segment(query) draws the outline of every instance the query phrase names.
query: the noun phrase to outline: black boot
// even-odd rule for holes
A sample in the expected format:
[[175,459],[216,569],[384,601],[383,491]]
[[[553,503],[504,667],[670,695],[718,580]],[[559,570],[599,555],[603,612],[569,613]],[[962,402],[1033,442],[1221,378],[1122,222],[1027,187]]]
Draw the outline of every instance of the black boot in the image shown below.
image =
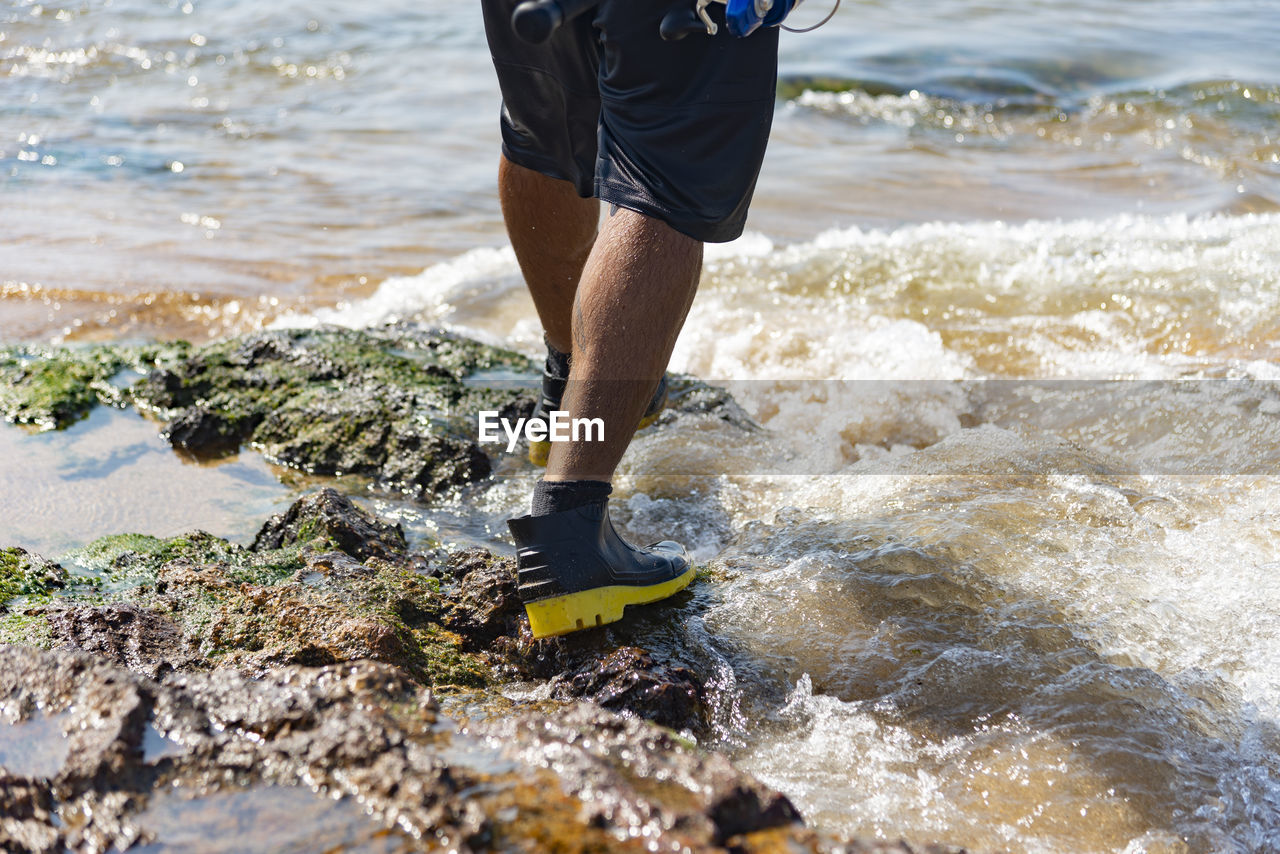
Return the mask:
[[607,500],[547,515],[518,517],[508,523],[517,546],[519,591],[535,638],[549,637],[620,620],[626,605],[654,602],[674,594],[688,585],[695,574],[684,547],[669,540],[641,549],[626,543],[615,531],[609,518]]
[[[569,375],[570,365],[570,356],[559,351],[547,343],[548,354],[544,366],[541,392],[531,419],[547,421],[551,412],[560,410]],[[656,421],[666,405],[668,394],[666,376],[660,379],[649,404],[637,425],[636,430],[646,427]],[[546,466],[551,446],[550,441],[530,441],[528,459],[535,465]]]

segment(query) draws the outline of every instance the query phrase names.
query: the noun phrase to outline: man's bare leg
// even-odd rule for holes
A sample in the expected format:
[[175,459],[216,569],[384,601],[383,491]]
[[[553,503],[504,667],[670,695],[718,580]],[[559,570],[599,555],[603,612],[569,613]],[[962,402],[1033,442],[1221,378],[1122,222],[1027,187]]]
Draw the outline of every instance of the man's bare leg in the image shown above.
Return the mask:
[[582,272],[572,313],[572,360],[568,387],[562,402],[571,418],[600,418],[604,423],[603,441],[552,442],[546,477],[535,486],[532,514],[508,521],[517,550],[518,589],[535,639],[607,624],[623,618],[625,607],[663,600],[688,586],[695,574],[686,549],[668,540],[638,550],[620,537],[610,521],[607,503],[612,476],[666,366],[696,290],[701,265],[702,243],[680,234],[661,222],[629,211],[616,211],[607,219]]
[[552,178],[513,163],[502,156],[499,168],[499,196],[508,234],[549,343],[563,353],[571,352],[572,338],[571,315],[579,279],[596,238],[599,219],[599,202],[592,198],[581,198],[570,182]]
[[666,366],[695,294],[701,270],[703,243],[681,234],[659,220],[623,209],[608,216],[583,269],[574,304],[572,329],[573,361],[564,406],[571,418],[603,418],[604,440],[553,444],[546,474],[546,481],[610,481]]

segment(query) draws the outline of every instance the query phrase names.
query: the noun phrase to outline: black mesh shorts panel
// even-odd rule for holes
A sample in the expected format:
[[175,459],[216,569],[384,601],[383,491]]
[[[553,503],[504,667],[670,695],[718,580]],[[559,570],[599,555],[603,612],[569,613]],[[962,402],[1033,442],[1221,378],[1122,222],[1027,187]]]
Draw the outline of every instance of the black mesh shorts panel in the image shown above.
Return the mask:
[[722,30],[715,38],[697,34],[675,42],[662,41],[657,27],[674,0],[607,0],[560,29],[547,44],[535,46],[522,42],[510,27],[510,14],[519,0],[482,0],[489,42],[503,97],[502,126],[503,152],[512,162],[573,183],[578,193],[661,219],[683,234],[708,242],[723,242],[741,235],[767,142],[776,95],[777,29],[761,29],[746,39],[735,39]]

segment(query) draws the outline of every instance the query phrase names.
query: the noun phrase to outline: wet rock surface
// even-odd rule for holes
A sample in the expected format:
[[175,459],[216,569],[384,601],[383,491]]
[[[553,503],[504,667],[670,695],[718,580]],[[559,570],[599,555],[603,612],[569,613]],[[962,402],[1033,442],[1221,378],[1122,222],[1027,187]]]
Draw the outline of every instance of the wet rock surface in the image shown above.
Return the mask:
[[690,668],[658,661],[650,652],[634,647],[622,647],[602,658],[595,656],[585,657],[573,671],[556,675],[551,682],[552,697],[589,699],[604,708],[630,712],[672,728],[703,728],[706,713],[705,700],[706,687],[704,679]]
[[[230,668],[252,675],[280,665],[324,666],[367,659],[399,667],[415,682],[439,688],[476,688],[511,679],[548,682],[550,698],[567,701],[583,699],[677,729],[699,732],[707,726],[704,679],[688,661],[669,660],[638,647],[625,626],[535,642],[517,593],[514,561],[477,548],[446,557],[409,552],[400,527],[379,520],[330,487],[305,496],[265,524],[248,549],[200,532],[166,540],[132,535],[104,538],[80,552],[77,559],[102,570],[104,591],[89,587],[89,595],[57,597],[0,618],[6,638],[31,645],[90,652],[152,679],[169,672]],[[35,556],[24,556],[24,566],[43,566]]]
[[357,474],[371,477],[378,485],[422,496],[477,480],[490,474],[490,461],[475,441],[474,414],[481,409],[525,410],[533,404],[530,392],[469,383],[468,379],[492,370],[531,371],[529,361],[521,356],[443,333],[404,328],[393,331],[365,332],[342,329],[262,332],[179,352],[161,361],[131,392],[136,403],[169,419],[166,435],[174,446],[199,455],[219,455],[250,441],[276,461],[316,474]]
[[533,640],[518,594],[514,561],[476,548],[453,556],[446,568],[446,597],[448,604],[442,618],[445,625],[462,636],[465,649],[484,650],[499,676],[528,680],[549,680],[550,697],[563,700],[588,699],[605,708],[628,712],[676,730],[702,731],[708,725],[704,678],[694,668],[663,660],[649,652],[628,644],[627,623],[604,630],[595,630],[564,637]]
[[746,432],[761,429],[724,388],[709,384],[691,375],[669,375],[669,395],[667,408],[661,417],[659,423],[668,423],[683,414],[696,414],[711,415]]
[[321,668],[283,667],[251,679],[228,669],[207,673],[171,673],[157,682],[85,654],[3,646],[0,650],[0,715],[11,728],[45,720],[44,739],[67,741],[60,760],[39,773],[4,772],[5,796],[0,815],[0,847],[10,852],[100,851],[164,840],[158,809],[176,798],[198,800],[223,792],[267,793],[282,787],[305,787],[328,799],[358,800],[367,815],[352,811],[350,822],[371,822],[392,830],[399,851],[638,851],[659,849],[699,851],[911,851],[907,846],[836,844],[804,829],[791,802],[736,769],[723,757],[688,748],[661,729],[580,703],[554,716],[528,711],[485,721],[442,716],[430,693],[390,666],[367,662]]
[[[944,851],[837,840],[806,830],[790,802],[684,737],[708,731],[708,661],[655,627],[671,623],[667,609],[564,638],[534,641],[516,591],[514,562],[484,550],[412,552],[400,527],[377,519],[333,489],[320,489],[267,522],[248,548],[200,531],[166,539],[125,533],[97,540],[60,566],[18,549],[0,549],[0,851],[99,852],[165,842],[204,811],[214,837],[238,821],[294,827],[298,816],[327,815],[310,837],[289,839],[289,850],[466,851]],[[97,403],[134,404],[167,420],[167,438],[179,450],[201,456],[223,454],[251,442],[277,461],[317,474],[353,473],[420,498],[488,475],[490,461],[473,441],[475,411],[495,408],[508,418],[528,414],[533,394],[485,380],[529,371],[528,359],[465,340],[404,326],[371,333],[332,329],[261,333],[199,347],[184,344],[53,353],[0,351],[0,409],[7,418],[45,428],[65,427]],[[675,376],[665,423],[689,413],[755,429],[725,390]],[[511,682],[534,687],[527,701],[499,696]],[[250,835],[247,851],[273,845]],[[442,715],[436,700],[448,694],[450,713]]]
[[328,538],[338,550],[359,559],[377,556],[387,558],[405,554],[409,549],[401,526],[387,524],[360,510],[349,499],[332,489],[323,489],[297,501],[287,511],[268,520],[256,536],[250,549],[260,551],[274,550],[307,542],[317,537]]
[[88,652],[154,678],[174,669],[199,666],[196,651],[174,621],[154,611],[129,603],[114,603],[105,605],[50,609],[48,619],[53,641],[57,646]]

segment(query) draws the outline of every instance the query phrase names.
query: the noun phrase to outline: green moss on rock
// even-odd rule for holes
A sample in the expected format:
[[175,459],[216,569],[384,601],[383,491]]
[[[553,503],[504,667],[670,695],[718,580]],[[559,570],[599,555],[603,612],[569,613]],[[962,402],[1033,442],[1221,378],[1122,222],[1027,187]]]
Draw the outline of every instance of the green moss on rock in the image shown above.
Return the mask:
[[88,569],[102,572],[109,581],[124,581],[134,579],[152,579],[161,566],[173,560],[184,559],[193,562],[229,562],[245,549],[203,531],[171,538],[160,538],[139,534],[122,534],[103,537],[67,555],[67,560]]
[[529,360],[517,354],[441,333],[402,329],[374,332],[328,328],[263,332],[218,342],[160,359],[155,369],[131,391],[135,402],[169,420],[167,436],[174,446],[201,455],[230,451],[249,441],[276,461],[315,474],[356,474],[371,477],[381,486],[422,495],[487,477],[490,463],[475,441],[474,419],[479,408],[513,412],[531,409],[533,394],[476,379],[488,375],[537,375]]
[[68,581],[68,573],[63,567],[16,547],[0,549],[0,607],[5,606],[10,600],[20,596],[37,596],[65,586]]
[[38,606],[0,612],[0,644],[31,646],[49,650],[53,646],[51,629],[46,616],[46,608]]
[[460,638],[438,626],[442,602],[436,580],[375,557],[363,564],[334,553],[310,555],[310,563],[289,578],[270,585],[237,584],[223,567],[190,567],[174,563],[162,569],[154,593],[139,591],[138,602],[172,618],[188,636],[198,638],[201,653],[210,664],[251,670],[284,664],[324,665],[367,658],[400,666],[422,683],[438,686],[481,686],[489,680],[489,669],[480,657],[463,651]]
[[103,347],[87,350],[40,351],[15,348],[0,350],[0,410],[7,420],[44,429],[64,428],[83,417],[99,400],[99,393],[125,365],[125,360],[116,348]]
[[120,405],[127,404],[126,381],[122,381],[121,373],[130,370],[142,374],[148,373],[158,361],[171,362],[180,358],[191,349],[186,342],[123,347],[108,345],[54,349],[22,347],[0,348],[0,414],[10,422],[31,425],[43,430],[66,428],[83,417],[98,403]]
[[[265,524],[250,548],[199,531],[168,539],[130,533],[104,537],[67,557],[107,582],[104,593],[92,596],[73,590],[15,613],[0,613],[0,640],[11,643],[49,647],[52,638],[97,651],[133,648],[144,641],[164,645],[136,658],[150,668],[159,659],[197,668],[228,666],[252,672],[283,664],[324,665],[367,658],[399,666],[425,685],[478,687],[490,681],[490,668],[481,657],[463,649],[463,639],[440,625],[446,607],[438,581],[424,556],[410,554],[399,526],[380,521],[331,488],[304,497]],[[8,594],[33,596],[65,582],[67,572],[16,549],[0,551],[0,577]],[[136,635],[153,625],[171,626],[170,631]]]

